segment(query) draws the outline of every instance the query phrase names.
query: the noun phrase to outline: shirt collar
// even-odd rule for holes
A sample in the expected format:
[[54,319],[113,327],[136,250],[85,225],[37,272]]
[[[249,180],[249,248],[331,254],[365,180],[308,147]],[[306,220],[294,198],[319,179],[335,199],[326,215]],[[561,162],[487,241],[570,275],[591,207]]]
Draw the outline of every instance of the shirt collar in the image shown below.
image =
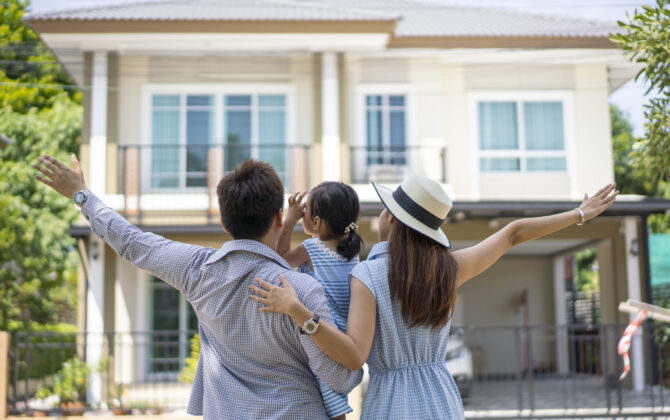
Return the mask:
[[390,243],[387,241],[382,241],[384,242],[380,242],[373,246],[373,247],[368,255],[367,259],[370,260],[382,257],[386,254],[390,253]]
[[210,256],[205,263],[206,265],[211,264],[223,258],[232,252],[241,251],[253,253],[269,259],[273,260],[283,267],[290,270],[292,269],[285,259],[278,254],[273,249],[262,243],[254,240],[246,239],[241,239],[239,240],[234,240],[224,243],[222,247]]

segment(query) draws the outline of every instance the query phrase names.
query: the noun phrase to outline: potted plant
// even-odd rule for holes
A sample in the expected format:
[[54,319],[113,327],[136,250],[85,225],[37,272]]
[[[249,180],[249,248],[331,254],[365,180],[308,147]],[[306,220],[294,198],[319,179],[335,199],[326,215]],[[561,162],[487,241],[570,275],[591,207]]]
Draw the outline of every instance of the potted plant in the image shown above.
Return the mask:
[[123,396],[125,393],[125,385],[122,383],[116,383],[114,386],[110,396],[111,396],[111,400],[110,404],[109,404],[114,415],[126,415],[131,414],[131,409],[128,407],[124,407],[123,402]]
[[73,415],[82,415],[86,408],[86,404],[81,401],[84,397],[89,381],[91,370],[87,364],[76,357],[74,357],[64,362],[60,371],[56,373],[53,382],[50,387],[44,387],[39,389],[36,395],[39,398],[45,398],[51,395],[56,395],[59,401],[61,410],[64,416]]

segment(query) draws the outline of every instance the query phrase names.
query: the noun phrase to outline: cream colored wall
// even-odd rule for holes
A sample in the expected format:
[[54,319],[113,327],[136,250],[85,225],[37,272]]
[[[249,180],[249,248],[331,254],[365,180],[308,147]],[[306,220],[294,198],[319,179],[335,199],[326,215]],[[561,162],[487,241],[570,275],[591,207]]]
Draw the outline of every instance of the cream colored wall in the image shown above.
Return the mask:
[[[518,302],[525,289],[528,293],[529,319],[532,325],[550,324],[554,322],[553,283],[553,269],[551,257],[504,257],[483,274],[469,281],[459,288],[459,301],[456,311],[464,317],[463,322],[469,326],[485,325],[492,326],[523,326],[523,311]],[[517,367],[512,356],[520,353],[524,347],[522,343],[518,341],[512,328],[471,329],[468,335],[468,341],[479,364],[475,367],[478,372],[489,374],[515,373]],[[547,367],[553,366],[555,362],[554,343],[549,340],[538,339],[533,340],[532,350],[534,366],[541,364]],[[533,335],[538,335],[545,331],[534,331]]]

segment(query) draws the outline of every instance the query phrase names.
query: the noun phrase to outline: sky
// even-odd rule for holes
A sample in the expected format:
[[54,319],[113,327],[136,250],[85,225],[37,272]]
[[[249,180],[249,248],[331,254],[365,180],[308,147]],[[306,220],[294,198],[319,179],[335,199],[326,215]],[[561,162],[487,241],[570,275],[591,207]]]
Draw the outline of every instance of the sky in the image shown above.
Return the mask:
[[[556,15],[571,16],[592,19],[613,21],[626,19],[626,12],[633,14],[634,9],[644,4],[654,4],[654,1],[621,0],[462,0],[426,0],[432,2],[468,6],[501,8],[529,12]],[[648,102],[644,95],[645,89],[643,83],[630,81],[611,94],[610,101],[627,113],[633,126],[634,134],[641,136],[644,132],[644,126],[643,105]],[[37,12],[61,9],[99,6],[129,2],[135,2],[139,0],[32,0],[31,10]]]

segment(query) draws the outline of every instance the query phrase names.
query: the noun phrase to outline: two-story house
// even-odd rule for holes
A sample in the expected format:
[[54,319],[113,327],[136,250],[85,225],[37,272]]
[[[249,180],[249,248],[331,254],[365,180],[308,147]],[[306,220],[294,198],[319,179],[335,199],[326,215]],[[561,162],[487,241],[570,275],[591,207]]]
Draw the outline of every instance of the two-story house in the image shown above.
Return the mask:
[[[271,162],[285,181],[287,193],[312,187],[323,180],[340,180],[354,185],[362,201],[361,230],[368,248],[377,241],[377,216],[382,208],[368,181],[373,180],[393,186],[415,171],[440,181],[456,201],[445,229],[457,249],[484,239],[513,218],[548,214],[577,207],[583,196],[614,180],[608,102],[608,95],[633,77],[636,71],[609,40],[608,33],[618,28],[610,23],[488,9],[449,6],[412,0],[275,0],[219,1],[194,0],[146,2],[27,15],[27,19],[85,92],[84,130],[80,154],[90,188],[136,225],[176,240],[218,248],[229,239],[219,224],[215,187],[221,176],[247,157]],[[646,297],[645,215],[665,210],[667,203],[623,196],[602,218],[514,249],[484,274],[460,288],[454,324],[467,325],[567,324],[566,304],[573,275],[565,258],[581,248],[597,247],[602,322],[626,322],[629,316],[616,312],[619,300]],[[87,359],[93,361],[103,358],[102,331],[116,331],[119,342],[134,344],[115,354],[117,382],[147,381],[176,374],[188,352],[188,333],[198,324],[183,296],[160,281],[129,265],[92,234],[83,220],[71,232],[83,241],[81,329],[88,333]],[[505,375],[515,352],[514,344],[491,335],[478,338],[480,370]],[[564,373],[570,369],[568,342],[561,340],[535,343],[530,369],[539,364]],[[633,386],[640,389],[646,384],[641,351],[634,352]],[[306,236],[296,230],[295,244]]]

